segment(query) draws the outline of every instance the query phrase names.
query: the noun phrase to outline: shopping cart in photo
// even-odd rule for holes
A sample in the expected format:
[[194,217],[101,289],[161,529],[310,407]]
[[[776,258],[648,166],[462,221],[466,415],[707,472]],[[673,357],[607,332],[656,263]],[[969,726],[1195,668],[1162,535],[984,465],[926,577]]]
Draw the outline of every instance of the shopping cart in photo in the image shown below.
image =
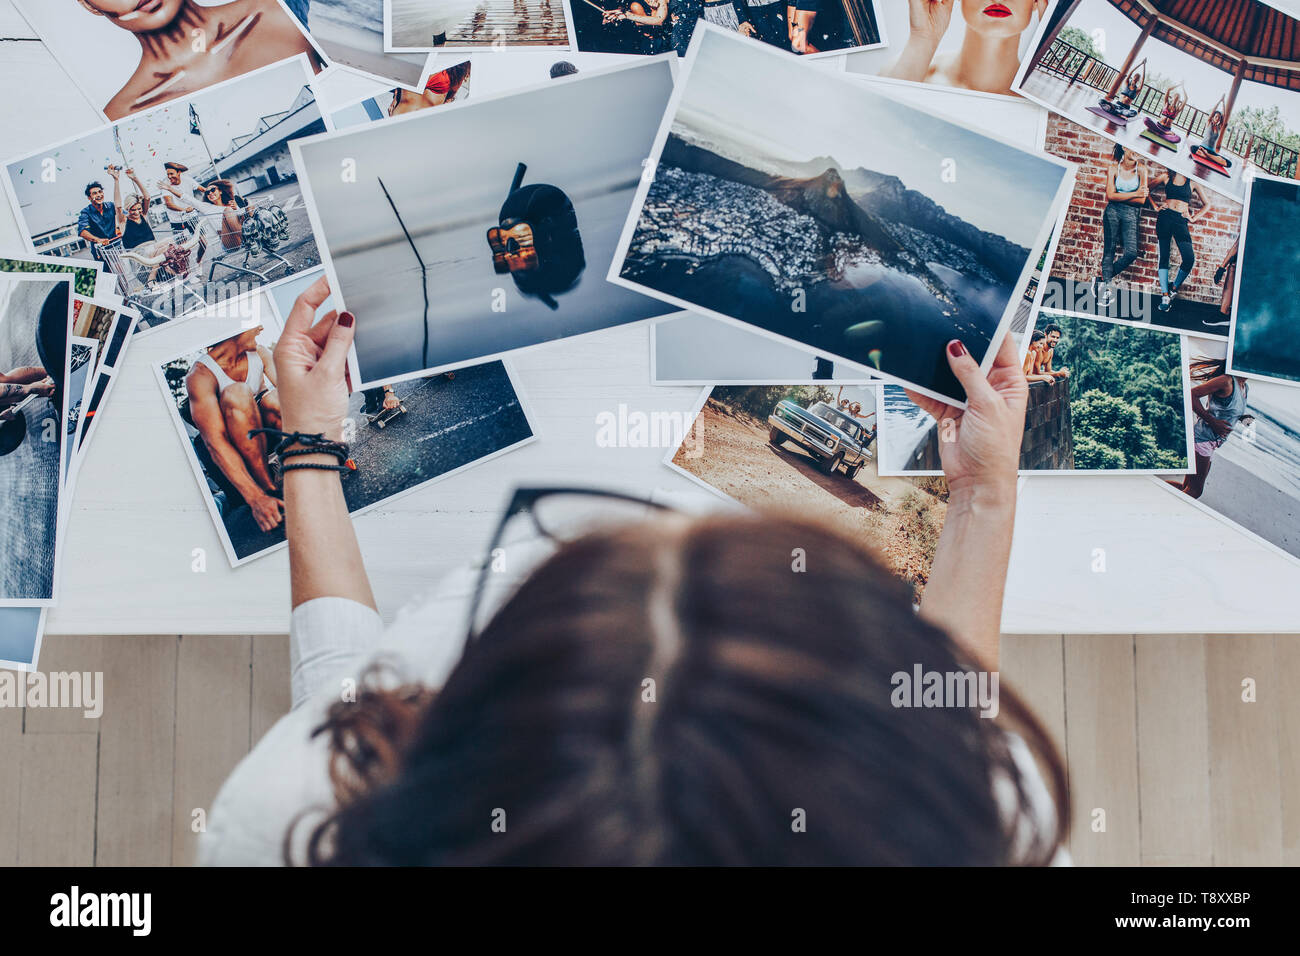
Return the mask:
[[142,321],[146,327],[156,322],[166,322],[178,315],[206,307],[207,303],[201,292],[200,280],[196,272],[195,251],[205,239],[199,229],[187,238],[170,242],[160,251],[152,255],[124,248],[121,237],[96,248],[105,268],[115,276],[123,299],[140,312]]
[[225,219],[227,213],[206,213],[201,216],[201,229],[215,236],[209,243],[208,283],[214,281],[218,268],[224,268],[237,275],[253,277],[264,283],[269,282],[272,274],[282,267],[287,271],[292,271],[292,264],[278,251],[288,243],[290,236],[287,216],[282,208],[274,202],[274,196],[268,196],[239,211],[241,222],[237,245],[232,248],[227,245],[233,234]]

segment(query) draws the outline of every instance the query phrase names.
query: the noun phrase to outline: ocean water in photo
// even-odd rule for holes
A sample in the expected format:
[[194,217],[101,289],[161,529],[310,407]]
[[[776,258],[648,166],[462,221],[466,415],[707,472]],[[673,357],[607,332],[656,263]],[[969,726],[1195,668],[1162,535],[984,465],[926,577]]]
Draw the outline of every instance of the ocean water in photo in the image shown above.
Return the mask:
[[331,21],[336,24],[373,33],[378,39],[378,47],[382,50],[383,22],[383,0],[312,0],[309,9],[309,19],[314,20],[320,18]]
[[416,242],[427,268],[429,349],[424,355],[422,325],[424,313],[421,270],[410,247],[400,233],[394,242],[334,259],[349,310],[365,318],[366,334],[357,339],[358,364],[364,381],[382,381],[424,369],[446,366],[548,340],[666,314],[672,308],[604,280],[631,201],[632,189],[628,187],[589,197],[573,196],[587,265],[574,287],[554,296],[559,308],[552,310],[538,298],[522,294],[508,275],[496,275],[484,231],[497,220],[485,219],[418,236]]
[[1200,502],[1300,559],[1300,389],[1255,380],[1249,385],[1248,412],[1256,416],[1253,426],[1239,425],[1227,443],[1215,454]]

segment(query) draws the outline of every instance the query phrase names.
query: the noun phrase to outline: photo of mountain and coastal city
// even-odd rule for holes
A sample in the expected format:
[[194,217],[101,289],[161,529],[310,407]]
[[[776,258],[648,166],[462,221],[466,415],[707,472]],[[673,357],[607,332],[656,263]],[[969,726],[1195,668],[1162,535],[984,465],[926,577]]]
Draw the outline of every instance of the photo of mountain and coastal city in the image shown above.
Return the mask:
[[843,78],[799,68],[797,62],[711,30],[702,39],[618,275],[652,294],[742,321],[944,396],[962,396],[943,353],[948,341],[959,337],[979,361],[1013,307],[1034,250],[1050,231],[1069,173],[1065,166],[885,97],[868,82],[846,84]]

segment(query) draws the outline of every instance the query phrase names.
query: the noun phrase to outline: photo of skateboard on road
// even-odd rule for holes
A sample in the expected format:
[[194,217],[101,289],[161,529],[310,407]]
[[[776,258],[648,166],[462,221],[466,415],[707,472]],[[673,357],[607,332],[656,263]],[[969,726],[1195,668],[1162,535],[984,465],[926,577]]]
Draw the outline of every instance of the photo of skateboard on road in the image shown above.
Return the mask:
[[[285,540],[282,464],[273,447],[255,428],[281,429],[274,350],[292,304],[304,290],[318,295],[317,313],[324,316],[333,310],[327,282],[315,272],[271,293],[275,310],[209,344],[191,349],[155,368],[188,457],[232,566],[281,548]],[[432,481],[533,439],[533,428],[506,365],[495,361],[351,392],[344,424],[344,439],[350,447],[341,484],[350,515],[356,515]]]

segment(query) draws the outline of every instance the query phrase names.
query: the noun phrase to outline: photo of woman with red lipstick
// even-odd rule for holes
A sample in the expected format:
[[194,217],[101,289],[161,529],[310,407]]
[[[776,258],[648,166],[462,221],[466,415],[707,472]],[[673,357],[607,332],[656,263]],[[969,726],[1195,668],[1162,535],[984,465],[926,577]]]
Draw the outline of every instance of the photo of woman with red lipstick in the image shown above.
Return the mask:
[[884,29],[892,44],[888,50],[849,56],[847,70],[992,94],[1011,95],[1011,85],[1029,41],[1053,4],[1051,0],[897,0],[884,14]]
[[223,3],[201,3],[196,0],[14,0],[20,10],[81,89],[112,122],[305,52],[318,71],[326,63],[323,56],[280,0],[229,0]]

